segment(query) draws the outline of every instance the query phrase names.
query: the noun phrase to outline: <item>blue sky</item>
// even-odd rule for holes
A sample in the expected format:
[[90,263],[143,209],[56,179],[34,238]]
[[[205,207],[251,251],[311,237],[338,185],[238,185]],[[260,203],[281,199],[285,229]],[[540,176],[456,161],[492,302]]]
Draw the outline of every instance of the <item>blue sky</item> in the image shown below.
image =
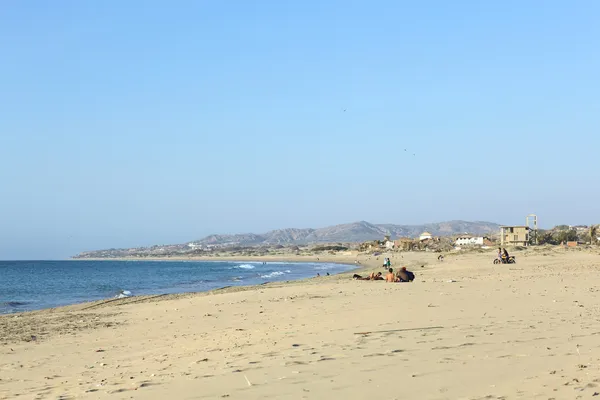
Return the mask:
[[536,212],[543,227],[564,223],[599,223],[598,200],[600,52],[600,3],[596,1],[305,1],[64,1],[51,2],[6,1],[0,7],[0,258],[64,258],[83,250],[180,242],[197,239],[211,233],[259,232],[284,227],[317,227],[360,220],[382,223],[412,224],[457,219],[523,224],[526,214]]

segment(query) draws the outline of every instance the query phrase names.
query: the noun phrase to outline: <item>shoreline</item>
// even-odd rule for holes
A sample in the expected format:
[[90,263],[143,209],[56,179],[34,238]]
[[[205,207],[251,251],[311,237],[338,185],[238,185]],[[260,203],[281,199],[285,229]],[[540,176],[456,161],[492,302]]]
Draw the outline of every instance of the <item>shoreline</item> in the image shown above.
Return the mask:
[[[304,263],[315,262],[321,262],[341,263],[348,264],[349,260],[356,260],[360,257],[365,258],[369,258],[369,256],[358,252],[354,252],[350,254],[309,256],[288,254],[281,254],[266,256],[245,256],[245,258],[238,258],[238,256],[207,256],[185,257],[146,257],[142,258],[136,257],[95,258],[69,258],[64,261],[155,261],[222,261],[241,262],[245,261],[252,262],[300,262]],[[347,261],[340,261],[342,259]],[[349,264],[355,263],[353,261]]]
[[[349,274],[361,270],[361,266],[347,260],[333,259],[336,257],[325,257],[324,261],[317,257],[315,261],[296,256],[283,259],[276,257],[259,257],[240,259],[225,256],[223,257],[208,257],[156,259],[121,258],[109,259],[105,258],[95,259],[68,259],[63,261],[115,261],[122,262],[126,261],[147,262],[180,262],[184,261],[199,262],[208,262],[257,263],[261,262],[276,263],[311,264],[334,264],[349,267],[346,271],[334,273],[330,275],[310,276],[296,279],[273,281],[266,281],[262,283],[242,285],[227,285],[220,287],[206,290],[177,292],[173,293],[143,294],[120,298],[116,297],[111,297],[95,300],[90,300],[74,303],[65,304],[53,307],[46,307],[0,314],[0,318],[4,316],[11,316],[28,313],[42,312],[48,310],[58,312],[64,308],[68,311],[79,308],[85,309],[89,307],[93,308],[105,303],[126,304],[139,301],[144,301],[160,297],[166,300],[186,295],[193,296],[201,295],[205,293],[209,294],[255,290],[260,288],[307,283],[314,279],[321,278],[331,278]],[[40,260],[31,262],[49,261],[47,260]]]

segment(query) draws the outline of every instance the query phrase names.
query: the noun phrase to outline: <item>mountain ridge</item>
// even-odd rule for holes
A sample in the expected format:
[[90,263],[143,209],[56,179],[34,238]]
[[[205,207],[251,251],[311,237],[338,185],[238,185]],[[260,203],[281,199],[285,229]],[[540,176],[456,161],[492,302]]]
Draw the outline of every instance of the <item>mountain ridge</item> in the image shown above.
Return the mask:
[[404,237],[417,237],[422,233],[426,231],[435,236],[446,236],[465,233],[474,234],[490,234],[499,230],[500,225],[492,222],[454,220],[435,223],[415,225],[377,224],[361,221],[315,229],[311,228],[288,228],[272,230],[261,234],[250,233],[230,234],[212,234],[201,239],[179,244],[122,249],[95,250],[81,253],[74,258],[115,256],[122,257],[143,253],[147,254],[168,251],[184,252],[199,249],[224,248],[231,247],[248,247],[285,245],[304,245],[316,243],[362,242],[372,240],[381,239],[385,236],[389,236],[393,239]]
[[[453,220],[443,222],[412,225],[382,224],[375,224],[364,221],[335,225],[317,229],[309,228],[302,229],[292,228],[272,230],[261,234],[246,233],[240,234],[211,235],[199,240],[189,242],[186,244],[199,245],[205,245],[216,244],[212,237],[218,236],[221,240],[221,244],[230,243],[239,245],[264,244],[299,244],[333,242],[357,242],[378,239],[388,235],[393,239],[401,237],[415,237],[426,231],[435,236],[445,236],[464,233],[477,234],[488,234],[499,230],[500,225],[495,223],[483,221],[473,221]],[[246,240],[249,236],[253,240]]]

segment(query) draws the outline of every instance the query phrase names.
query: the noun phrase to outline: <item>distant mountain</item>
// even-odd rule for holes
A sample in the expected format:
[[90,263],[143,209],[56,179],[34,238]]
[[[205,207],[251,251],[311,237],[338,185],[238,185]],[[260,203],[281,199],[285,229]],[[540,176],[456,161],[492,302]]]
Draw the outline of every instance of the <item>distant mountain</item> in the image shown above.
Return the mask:
[[317,229],[287,229],[271,231],[260,235],[250,234],[224,235],[212,235],[200,240],[190,242],[192,246],[225,245],[250,246],[256,245],[324,243],[341,242],[359,242],[380,239],[389,234],[392,239],[402,237],[416,237],[425,231],[435,236],[445,236],[464,233],[477,234],[488,234],[499,230],[500,225],[488,222],[449,221],[445,222],[419,225],[374,224],[363,221],[353,223],[338,225]]
[[338,225],[317,229],[298,229],[294,228],[275,230],[262,234],[253,234],[211,235],[202,239],[182,244],[158,245],[147,247],[90,251],[79,254],[74,258],[115,258],[113,257],[184,255],[199,250],[222,248],[309,244],[314,243],[361,242],[380,239],[388,235],[393,239],[403,237],[409,237],[414,238],[426,231],[435,236],[446,236],[465,233],[476,234],[488,234],[497,232],[500,225],[488,222],[448,221],[446,222],[416,225],[373,224],[363,221],[353,223]]

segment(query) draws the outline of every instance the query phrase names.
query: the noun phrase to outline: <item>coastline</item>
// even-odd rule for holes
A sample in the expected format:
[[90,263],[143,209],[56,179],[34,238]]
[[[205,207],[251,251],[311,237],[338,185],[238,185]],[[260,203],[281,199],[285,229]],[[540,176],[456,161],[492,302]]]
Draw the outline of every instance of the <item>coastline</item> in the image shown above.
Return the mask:
[[[320,261],[318,257],[300,257],[296,256],[280,257],[248,257],[242,258],[223,256],[217,257],[147,258],[142,259],[136,258],[101,258],[67,259],[62,261],[76,261],[83,262],[87,261],[100,262],[178,262],[186,261],[195,262],[259,263],[264,262],[280,264],[334,264],[346,267],[346,271],[334,272],[330,276],[323,275],[323,278],[330,278],[342,274],[346,274],[360,270],[360,266],[350,262],[350,258],[346,257],[342,259],[338,257],[324,256]],[[0,315],[11,315],[48,310],[59,310],[63,308],[82,308],[93,307],[98,304],[107,303],[112,303],[118,300],[122,303],[138,302],[150,298],[163,298],[167,299],[173,296],[190,295],[200,295],[204,293],[253,290],[259,287],[270,287],[274,285],[291,284],[308,281],[317,276],[306,276],[298,278],[296,277],[285,280],[266,281],[259,283],[249,283],[241,285],[235,284],[222,286],[204,290],[184,290],[180,292],[168,291],[164,293],[144,293],[122,298],[108,297],[101,299],[82,301],[73,303],[13,312]]]
[[[600,258],[596,252],[556,251],[520,252],[516,266],[493,266],[493,253],[449,255],[443,263],[435,261],[436,254],[410,253],[394,265],[407,264],[418,276],[412,284],[354,281],[348,273],[296,281],[154,297],[137,297],[0,316],[0,398],[28,397],[123,399],[203,398],[280,399],[343,397],[350,399],[376,398],[423,399],[489,398],[571,398],[575,395],[591,396],[598,391],[600,314],[595,297],[600,290],[595,278],[600,270]],[[378,259],[365,259],[360,269],[369,272],[382,269]],[[398,390],[399,386],[384,384],[391,377],[410,386],[410,390]]]
[[282,254],[266,256],[244,256],[240,257],[236,256],[205,256],[183,257],[146,257],[142,258],[136,257],[94,258],[70,258],[65,261],[161,261],[219,261],[242,262],[246,261],[253,262],[280,262],[319,263],[353,264],[355,260],[368,259],[369,257],[357,252],[353,252],[350,254],[332,255],[328,254],[312,256],[297,255],[289,254]]
[[108,305],[115,306],[162,300],[170,300],[185,297],[193,297],[236,292],[244,292],[267,288],[273,288],[287,286],[298,286],[345,280],[356,274],[368,275],[372,272],[385,272],[381,261],[386,257],[391,258],[394,269],[403,266],[414,266],[434,262],[433,253],[429,254],[420,252],[381,252],[378,256],[354,251],[340,254],[324,254],[307,256],[290,254],[284,254],[265,256],[253,256],[241,258],[234,256],[207,256],[185,257],[158,257],[138,258],[134,257],[104,258],[87,258],[67,259],[62,261],[117,261],[140,262],[150,261],[157,262],[176,262],[187,261],[210,262],[247,262],[251,263],[262,262],[285,263],[337,264],[352,267],[345,271],[318,277],[314,276],[296,279],[277,281],[268,281],[258,284],[236,285],[227,285],[213,289],[198,291],[187,291],[175,293],[151,294],[143,294],[120,298],[111,297],[97,300],[84,301],[76,303],[5,314],[0,314],[0,318],[7,316],[21,315],[31,313],[41,313],[48,311],[53,313],[83,311]]

